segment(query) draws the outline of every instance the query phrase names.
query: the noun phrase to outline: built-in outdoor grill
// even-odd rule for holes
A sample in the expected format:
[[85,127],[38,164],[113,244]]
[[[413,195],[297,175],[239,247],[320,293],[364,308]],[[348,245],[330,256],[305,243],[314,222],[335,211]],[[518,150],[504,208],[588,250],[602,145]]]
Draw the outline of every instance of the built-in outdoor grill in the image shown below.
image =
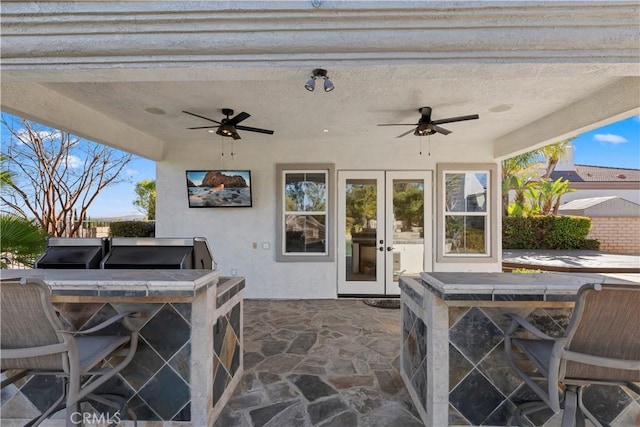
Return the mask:
[[194,238],[48,238],[47,243],[47,248],[43,255],[35,262],[35,268],[82,269],[213,269],[213,258],[206,239],[201,237]]
[[198,237],[196,238],[111,238],[109,251],[102,261],[100,268],[107,269],[213,269],[213,259],[205,238]]
[[42,269],[98,269],[102,260],[107,252],[108,248],[108,239],[98,238],[55,238],[51,237],[47,239],[47,249],[35,262],[34,267]]

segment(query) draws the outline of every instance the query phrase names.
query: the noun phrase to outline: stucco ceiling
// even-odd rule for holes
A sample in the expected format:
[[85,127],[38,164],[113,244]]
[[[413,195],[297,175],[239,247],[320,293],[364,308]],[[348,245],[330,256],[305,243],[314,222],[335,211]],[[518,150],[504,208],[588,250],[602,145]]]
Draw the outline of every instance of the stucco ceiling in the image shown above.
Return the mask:
[[[92,109],[99,111],[116,120],[169,143],[183,143],[221,137],[199,130],[187,130],[188,127],[207,126],[209,122],[181,113],[185,110],[218,120],[222,118],[221,108],[232,108],[236,112],[245,111],[253,116],[242,123],[248,126],[275,130],[274,136],[240,132],[244,141],[265,141],[274,138],[299,140],[301,144],[330,130],[327,136],[343,141],[365,138],[372,141],[390,141],[411,127],[377,127],[377,123],[416,123],[419,117],[418,108],[425,106],[433,107],[433,119],[479,113],[480,120],[442,125],[454,132],[447,136],[437,135],[431,138],[443,141],[491,141],[569,105],[614,82],[614,77],[509,77],[495,78],[471,71],[452,77],[424,66],[380,67],[328,67],[329,75],[337,89],[326,94],[321,87],[309,93],[303,86],[312,71],[306,68],[241,71],[231,69],[226,80],[98,83],[55,83],[46,86]],[[162,109],[166,114],[148,113],[149,109]],[[418,137],[409,134],[403,141]]]

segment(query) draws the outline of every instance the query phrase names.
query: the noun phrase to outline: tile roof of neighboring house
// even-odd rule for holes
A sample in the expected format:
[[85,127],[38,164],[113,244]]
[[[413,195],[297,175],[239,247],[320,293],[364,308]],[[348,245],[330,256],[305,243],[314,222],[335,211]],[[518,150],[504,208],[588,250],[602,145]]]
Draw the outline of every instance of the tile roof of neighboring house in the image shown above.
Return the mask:
[[[554,180],[562,177],[572,182],[640,182],[640,169],[619,168],[611,167],[583,165],[575,164],[575,171],[554,171],[550,178]],[[531,166],[531,169],[539,176],[545,173],[546,163],[541,162]]]

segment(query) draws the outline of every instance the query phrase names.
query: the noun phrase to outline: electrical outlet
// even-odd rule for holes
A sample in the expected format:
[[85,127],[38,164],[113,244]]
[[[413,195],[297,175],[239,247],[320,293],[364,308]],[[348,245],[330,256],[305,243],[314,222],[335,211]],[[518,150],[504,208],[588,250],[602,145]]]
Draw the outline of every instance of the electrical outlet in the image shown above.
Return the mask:
[[262,242],[262,249],[266,250],[270,248],[270,243],[268,242]]
[[237,276],[237,269],[231,269],[231,275],[233,276]]
[[258,245],[257,246],[257,242],[253,242],[252,245],[252,249],[257,249]]

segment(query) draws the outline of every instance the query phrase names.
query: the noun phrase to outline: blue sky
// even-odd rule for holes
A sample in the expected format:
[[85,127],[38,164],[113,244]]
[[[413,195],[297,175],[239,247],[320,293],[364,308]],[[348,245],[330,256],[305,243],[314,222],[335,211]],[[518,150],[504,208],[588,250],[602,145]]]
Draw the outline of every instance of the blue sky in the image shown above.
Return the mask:
[[[629,118],[580,135],[574,140],[575,152],[575,164],[605,166],[640,169],[640,116],[634,116]],[[135,157],[128,166],[125,172],[128,176],[126,181],[111,186],[101,192],[89,209],[89,215],[94,218],[140,214],[133,204],[135,197],[135,183],[144,180],[155,179],[155,162],[143,158]]]
[[[127,167],[126,173],[131,177],[125,182],[118,183],[108,187],[99,194],[88,210],[89,216],[93,218],[133,215],[143,215],[133,204],[136,197],[135,190],[135,183],[145,180],[155,180],[156,176],[155,167],[155,162],[141,157],[134,157]],[[187,193],[185,183],[185,199]]]
[[629,118],[580,135],[573,141],[575,148],[575,163],[582,165],[605,166],[640,169],[640,115]]

